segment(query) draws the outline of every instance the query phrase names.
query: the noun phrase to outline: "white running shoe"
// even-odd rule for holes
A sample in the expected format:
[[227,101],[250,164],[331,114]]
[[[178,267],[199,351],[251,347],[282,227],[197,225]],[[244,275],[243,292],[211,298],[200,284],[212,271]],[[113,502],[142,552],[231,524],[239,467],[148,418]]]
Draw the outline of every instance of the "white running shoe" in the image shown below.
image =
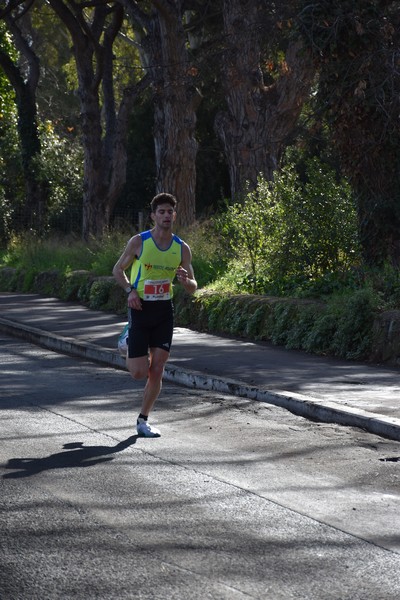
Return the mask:
[[128,347],[129,324],[129,323],[125,325],[125,326],[118,338],[118,345],[117,343],[119,353],[123,356],[127,357]]
[[147,437],[151,438],[160,437],[161,435],[160,431],[157,429],[153,427],[146,421],[145,421],[139,420],[141,421],[137,421],[137,432],[138,436],[143,437]]

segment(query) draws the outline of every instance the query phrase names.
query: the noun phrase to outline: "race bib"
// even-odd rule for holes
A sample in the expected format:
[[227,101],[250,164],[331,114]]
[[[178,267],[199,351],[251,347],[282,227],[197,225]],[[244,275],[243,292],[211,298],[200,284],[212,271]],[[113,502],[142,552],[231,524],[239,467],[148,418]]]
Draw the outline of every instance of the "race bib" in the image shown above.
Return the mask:
[[171,284],[170,280],[146,280],[144,283],[143,299],[147,301],[168,300],[171,298],[170,290]]

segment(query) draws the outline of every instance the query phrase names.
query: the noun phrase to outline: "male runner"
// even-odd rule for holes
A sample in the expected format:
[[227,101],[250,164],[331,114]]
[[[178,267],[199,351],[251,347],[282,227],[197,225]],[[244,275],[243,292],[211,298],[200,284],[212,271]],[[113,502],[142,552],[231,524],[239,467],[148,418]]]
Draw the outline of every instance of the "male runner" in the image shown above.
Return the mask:
[[[134,379],[147,379],[141,410],[137,422],[137,432],[139,436],[150,437],[160,437],[160,431],[148,424],[148,417],[161,390],[164,368],[169,356],[173,332],[173,308],[172,299],[173,293],[172,282],[176,275],[178,282],[190,293],[195,293],[197,286],[191,262],[191,251],[188,245],[172,232],[173,224],[176,218],[176,198],[170,194],[160,193],[151,200],[151,217],[154,223],[153,228],[132,237],[113,269],[113,274],[118,284],[123,287],[128,295],[129,319],[129,329],[127,363],[128,370]],[[125,272],[131,266],[130,279],[128,279]]]

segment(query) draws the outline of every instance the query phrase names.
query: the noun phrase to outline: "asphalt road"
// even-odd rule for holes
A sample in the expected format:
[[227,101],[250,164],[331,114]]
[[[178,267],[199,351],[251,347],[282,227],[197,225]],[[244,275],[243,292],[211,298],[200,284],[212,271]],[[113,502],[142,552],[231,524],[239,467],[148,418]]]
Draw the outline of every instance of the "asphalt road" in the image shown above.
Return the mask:
[[282,409],[252,400],[165,384],[153,418],[163,437],[152,440],[135,437],[134,422],[140,402],[142,385],[132,381],[127,373],[58,354],[2,335],[0,341],[0,600],[137,599],[228,599],[397,600],[400,596],[400,444],[351,427],[311,422]]

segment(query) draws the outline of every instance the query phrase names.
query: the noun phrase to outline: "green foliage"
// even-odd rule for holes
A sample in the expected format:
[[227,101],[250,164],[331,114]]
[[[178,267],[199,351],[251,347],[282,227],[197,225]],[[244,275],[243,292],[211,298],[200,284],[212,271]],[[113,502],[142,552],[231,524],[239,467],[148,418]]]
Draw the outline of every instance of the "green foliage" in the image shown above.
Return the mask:
[[111,233],[104,235],[101,240],[92,240],[90,247],[92,253],[91,270],[98,275],[105,276],[111,275],[113,267],[122,253],[130,236],[115,231]]
[[236,203],[228,208],[226,213],[216,220],[217,228],[233,256],[239,259],[248,268],[249,278],[247,282],[251,287],[248,291],[255,293],[258,291],[260,276],[264,269],[264,265],[268,255],[274,251],[270,244],[279,237],[277,230],[280,226],[282,217],[280,207],[275,203],[271,202],[271,189],[269,183],[260,177],[257,189],[253,192],[249,192],[243,203]]
[[[400,272],[392,267],[387,266],[385,272],[374,270],[355,273],[348,288],[332,295],[324,302],[307,299],[273,298],[267,296],[199,290],[193,298],[176,285],[175,302],[177,324],[202,330],[258,340],[268,340],[285,347],[350,359],[365,359],[371,356],[373,340],[373,323],[380,311],[386,308],[395,306],[400,288]],[[126,296],[116,285],[111,275],[111,270],[126,242],[125,235],[115,233],[87,245],[72,238],[42,240],[34,237],[14,238],[7,252],[3,254],[0,276],[0,289],[12,291],[34,291],[59,297],[65,300],[79,300],[95,309],[112,310],[121,314],[126,314]],[[198,231],[188,233],[193,252],[200,251],[207,239]]]
[[79,121],[79,97],[74,91],[77,87],[77,78],[75,64],[72,51],[72,43],[68,30],[60,18],[50,9],[46,0],[36,0],[30,11],[32,23],[32,42],[34,49],[40,60],[41,70],[40,82],[36,96],[40,118],[42,122],[51,121],[59,136],[67,135],[71,137],[76,131]]
[[80,295],[84,296],[82,290],[91,280],[91,275],[89,271],[81,270],[76,271],[72,271],[65,274],[62,288],[60,294],[60,298],[66,301],[76,301],[80,299]]
[[52,123],[48,120],[40,127],[41,153],[36,159],[35,167],[40,177],[44,182],[48,182],[49,192],[47,220],[49,229],[53,231],[59,229],[63,231],[78,230],[81,219],[81,213],[83,174],[83,157],[82,148],[74,137],[62,137],[56,133]]
[[357,198],[359,221],[359,234],[364,262],[371,266],[382,266],[387,260],[400,265],[399,244],[400,218],[399,198],[400,192],[400,162],[398,149],[400,142],[398,122],[400,107],[400,80],[397,66],[400,38],[399,32],[397,4],[393,2],[380,2],[369,0],[357,3],[347,0],[336,2],[304,3],[299,18],[305,46],[313,52],[319,75],[315,98],[321,117],[329,121],[332,144],[340,155],[341,169],[348,177]]
[[298,349],[319,354],[326,354],[348,359],[364,359],[371,353],[373,325],[374,319],[380,307],[380,299],[378,294],[368,287],[350,293],[332,296],[326,304],[315,302],[306,303],[284,301],[277,303],[274,309],[270,329],[271,340],[276,344],[283,345],[288,348]]
[[[17,130],[17,113],[15,103],[15,93],[4,72],[0,69],[0,241],[7,242],[11,232],[14,219],[23,201],[23,190],[22,169]],[[4,22],[0,22],[0,49],[15,60],[17,55],[10,36],[6,31]]]
[[[15,126],[6,116],[0,117],[0,238],[5,244],[10,237],[17,221],[24,201],[24,185],[22,173],[22,166]],[[11,115],[8,116],[12,119]]]
[[20,272],[17,271],[17,269],[10,267],[0,267],[0,291],[6,291],[10,292],[14,291],[18,291],[22,289],[23,281],[23,277]]
[[188,229],[178,233],[190,247],[192,252],[192,262],[198,286],[202,288],[218,279],[225,271],[228,259],[220,237],[211,220],[197,222]]
[[291,213],[293,219],[297,214],[300,218],[297,226],[303,228],[304,244],[305,248],[298,258],[296,262],[300,264],[307,264],[311,276],[322,273],[332,272],[340,268],[346,268],[357,260],[358,247],[357,236],[357,221],[355,205],[350,188],[344,180],[338,182],[334,172],[315,158],[307,162],[307,181],[303,188],[302,202],[296,207],[290,200],[285,213]]
[[11,266],[21,269],[28,270],[36,274],[40,272],[55,269],[65,273],[77,269],[85,269],[90,270],[93,259],[93,252],[87,245],[80,241],[73,238],[67,237],[63,239],[58,238],[40,239],[34,236],[25,235],[23,236],[14,236],[9,243],[7,251],[3,256],[3,264],[7,266]]
[[268,339],[270,337],[266,333],[266,324],[269,318],[271,309],[270,304],[264,303],[260,303],[257,308],[253,307],[253,310],[249,313],[245,329],[245,335],[251,339],[258,340],[264,339]]
[[103,280],[98,280],[93,282],[92,286],[90,287],[89,300],[89,307],[94,310],[99,310],[106,307],[110,296],[111,291],[115,286],[115,282],[111,280],[101,281]]
[[[60,271],[56,269],[54,269],[47,271],[43,271],[37,274],[34,278],[33,282],[29,285],[29,289],[34,292],[40,294],[51,296],[60,297],[62,288],[63,287],[64,277]],[[29,272],[30,276],[32,275],[32,272]]]
[[390,264],[386,263],[380,268],[365,268],[363,272],[359,274],[359,278],[362,277],[363,284],[370,289],[375,291],[378,295],[382,304],[386,310],[391,309],[400,309],[400,268],[394,266]]
[[303,348],[308,351],[322,353],[326,353],[348,359],[359,359],[366,358],[371,351],[374,318],[381,306],[379,295],[370,288],[364,288],[349,294],[334,296],[328,300],[326,310],[313,324],[304,340]]
[[67,274],[73,271],[86,270],[95,273],[99,276],[110,276],[114,265],[124,248],[127,238],[118,232],[105,236],[100,240],[91,240],[88,244],[71,236],[59,237],[50,237],[46,239],[40,239],[34,236],[13,237],[9,244],[7,251],[2,254],[2,265],[23,269],[28,269],[36,274],[43,271],[58,270],[63,273]]
[[[237,290],[255,293],[292,294],[330,273],[344,271],[359,260],[356,211],[349,186],[343,181],[337,181],[334,172],[315,158],[307,162],[306,180],[302,182],[293,165],[288,165],[275,175],[274,183],[270,183],[260,178],[256,190],[247,194],[242,204],[231,205],[225,214],[216,220],[217,226],[234,259],[230,263],[230,268],[236,272]],[[233,278],[231,274],[229,279],[232,284]]]
[[382,308],[379,295],[370,288],[365,288],[351,293],[334,296],[326,302],[285,299],[274,299],[266,297],[199,291],[191,305],[192,309],[186,307],[186,321],[192,328],[258,340],[270,340],[275,344],[316,354],[336,356],[341,358],[365,360],[371,356],[373,341],[373,323]]
[[[34,280],[38,273],[57,270],[67,276],[76,271],[88,271],[99,276],[111,276],[113,267],[124,249],[129,238],[128,234],[115,231],[105,235],[100,239],[93,239],[86,243],[72,236],[40,238],[33,235],[13,236],[10,241],[7,248],[0,255],[0,266],[12,267],[25,272],[26,282],[25,291]],[[182,232],[182,236],[189,244],[192,250],[195,273],[201,287],[217,277],[223,266],[223,259],[220,255],[217,239],[207,237],[206,233],[209,229],[206,222],[192,227],[188,232]]]
[[308,303],[293,302],[284,304],[277,304],[274,314],[273,325],[271,328],[271,338],[274,343],[280,344],[291,349],[305,349],[304,342],[312,329],[319,315],[323,308],[319,303]]
[[[79,231],[81,218],[83,153],[79,140],[65,128],[57,124],[58,131],[64,131],[62,136],[56,133],[56,125],[48,119],[39,126],[41,151],[36,156],[32,164],[37,180],[43,182],[49,193],[46,218],[48,229],[70,231]],[[24,209],[26,189],[22,170],[20,146],[17,131],[17,115],[15,93],[2,71],[0,77],[0,228],[1,238],[7,242],[15,232],[20,231],[20,220]],[[8,39],[7,53],[15,59],[15,48],[2,30],[5,25],[0,23],[0,44],[3,50]],[[56,95],[54,84],[52,87],[52,107],[54,111],[59,98],[64,96],[59,91]],[[51,69],[57,70],[57,64],[52,64],[48,70],[44,68],[46,82],[53,81],[52,77],[46,78]],[[46,63],[52,60],[53,56],[50,52],[46,55]],[[43,81],[40,90],[48,90],[48,86]],[[39,27],[36,33],[41,36],[44,30]],[[53,114],[55,121],[58,117]]]

